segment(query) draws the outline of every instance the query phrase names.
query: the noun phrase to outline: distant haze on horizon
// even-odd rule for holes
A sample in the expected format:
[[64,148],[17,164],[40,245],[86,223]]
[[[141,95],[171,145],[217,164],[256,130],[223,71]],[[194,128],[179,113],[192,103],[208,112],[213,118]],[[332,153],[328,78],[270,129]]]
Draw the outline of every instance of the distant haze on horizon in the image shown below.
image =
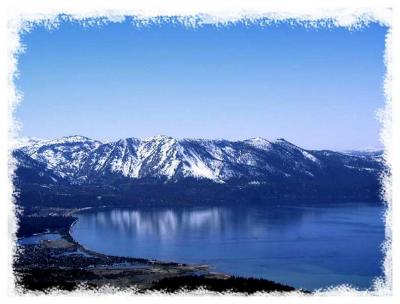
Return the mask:
[[195,138],[241,140],[258,137],[270,140],[283,138],[303,148],[339,150],[371,148],[380,148],[379,133],[380,126],[376,116],[376,111],[384,105],[383,82],[385,70],[383,59],[386,28],[373,24],[358,30],[335,28],[308,29],[283,23],[266,27],[238,24],[225,27],[205,26],[193,29],[170,23],[137,28],[128,21],[121,23],[112,23],[99,27],[85,28],[74,22],[62,22],[58,29],[50,31],[38,26],[21,37],[27,51],[19,57],[19,77],[17,87],[24,97],[16,112],[16,119],[24,125],[20,136],[52,139],[70,135],[81,135],[102,141],[111,141],[127,137],[147,138],[161,134],[177,138]]

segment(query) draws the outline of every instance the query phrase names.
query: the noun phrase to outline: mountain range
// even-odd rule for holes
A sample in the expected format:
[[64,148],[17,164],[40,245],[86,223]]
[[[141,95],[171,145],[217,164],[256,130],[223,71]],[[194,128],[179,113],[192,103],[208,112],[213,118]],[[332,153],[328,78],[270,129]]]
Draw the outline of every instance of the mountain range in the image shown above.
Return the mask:
[[159,135],[146,139],[128,138],[105,143],[82,136],[69,136],[54,140],[44,140],[32,139],[21,144],[12,152],[16,163],[16,183],[20,185],[63,185],[74,186],[91,185],[113,187],[136,185],[184,184],[189,182],[193,185],[199,184],[222,185],[243,188],[258,187],[271,191],[275,189],[275,193],[286,191],[282,185],[291,185],[299,191],[314,191],[319,192],[328,189],[331,196],[338,192],[342,195],[357,190],[376,195],[379,191],[379,176],[384,168],[381,152],[370,152],[354,151],[342,153],[328,150],[306,150],[283,139],[270,141],[263,138],[255,138],[238,141],[198,139],[177,139],[167,136]]

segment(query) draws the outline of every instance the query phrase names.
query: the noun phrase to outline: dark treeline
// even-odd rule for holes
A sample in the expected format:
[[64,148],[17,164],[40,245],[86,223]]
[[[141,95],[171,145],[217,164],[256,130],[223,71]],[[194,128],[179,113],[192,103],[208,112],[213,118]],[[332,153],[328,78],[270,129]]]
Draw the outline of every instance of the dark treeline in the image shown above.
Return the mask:
[[181,182],[179,183],[155,184],[121,184],[117,186],[77,185],[54,185],[43,187],[36,184],[21,184],[17,186],[16,198],[17,204],[24,208],[26,214],[38,207],[81,208],[91,206],[109,206],[120,207],[150,205],[172,205],[176,204],[185,205],[211,205],[245,203],[272,204],[277,203],[281,204],[288,203],[314,203],[355,202],[359,201],[366,202],[380,202],[380,188],[378,183],[368,183],[357,186],[351,185],[338,185],[334,182],[328,184],[304,183],[272,183],[261,185],[251,185],[243,186],[231,184],[219,184],[208,182]]
[[257,292],[287,292],[294,291],[296,288],[263,279],[232,277],[226,279],[216,278],[210,278],[203,276],[180,276],[178,277],[172,277],[163,279],[155,283],[155,285],[149,290],[165,291],[169,293],[180,292],[182,289],[190,291],[199,289],[201,287],[209,291],[222,292],[233,292],[249,294]]
[[71,224],[77,219],[73,217],[57,216],[42,216],[28,217],[24,216],[19,218],[19,226],[17,232],[17,236],[18,238],[46,232],[52,232],[64,229],[64,230],[68,230]]
[[[247,294],[252,294],[258,292],[288,292],[295,291],[295,288],[264,279],[232,277],[226,278],[211,278],[204,276],[187,275],[166,278],[153,282],[152,287],[138,291],[142,293],[150,291],[164,291],[169,293],[173,293],[185,290],[190,291],[202,288],[210,291],[219,292],[233,292]],[[48,269],[33,269],[23,275],[17,277],[19,283],[24,289],[28,290],[45,291],[54,288],[71,291],[75,289],[79,288],[78,280],[74,280],[71,278],[79,278],[81,283],[86,281],[86,288],[95,290],[98,287],[91,284],[92,280],[98,279],[98,276],[89,271],[82,269],[52,269],[50,275]],[[308,293],[306,290],[301,292]]]

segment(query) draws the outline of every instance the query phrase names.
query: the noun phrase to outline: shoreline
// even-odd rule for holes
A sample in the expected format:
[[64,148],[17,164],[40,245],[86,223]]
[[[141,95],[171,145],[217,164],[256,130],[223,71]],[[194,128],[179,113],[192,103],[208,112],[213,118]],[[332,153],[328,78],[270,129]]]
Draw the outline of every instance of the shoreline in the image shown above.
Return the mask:
[[[59,233],[61,237],[66,237],[68,241],[75,244],[78,248],[84,252],[94,256],[98,256],[112,258],[119,258],[128,259],[142,263],[154,265],[158,264],[161,265],[173,265],[177,266],[196,267],[206,268],[209,269],[210,265],[179,263],[181,262],[170,261],[166,261],[154,259],[144,258],[139,257],[121,256],[111,255],[98,252],[87,248],[74,239],[71,233],[72,226],[79,220],[77,219],[72,223],[70,228],[65,235]],[[220,273],[222,275],[231,276],[226,274]]]
[[[16,259],[13,266],[17,279],[15,283],[26,291],[33,290],[45,292],[50,288],[65,290],[73,290],[83,285],[90,289],[95,289],[110,285],[120,291],[135,288],[140,293],[151,291],[179,292],[182,288],[193,290],[203,287],[207,290],[221,292],[237,292],[247,294],[258,292],[287,292],[298,291],[308,293],[308,291],[296,289],[292,287],[264,279],[244,278],[213,271],[209,265],[199,264],[192,264],[133,257],[107,255],[87,249],[73,238],[71,230],[78,220],[77,213],[90,209],[85,207],[71,210],[58,210],[59,216],[75,219],[66,227],[55,229],[47,229],[47,232],[32,234],[37,236],[41,234],[52,233],[57,233],[61,239],[51,240],[42,240],[34,244],[18,244],[24,249]],[[46,217],[37,216],[36,220],[40,219],[46,223]],[[55,216],[55,212],[49,212],[48,217]],[[42,210],[41,215],[46,210]]]
[[[121,256],[117,256],[105,254],[91,250],[87,248],[74,239],[71,233],[72,227],[78,222],[79,218],[73,215],[83,211],[90,210],[96,210],[107,209],[111,207],[105,206],[100,206],[98,207],[89,207],[79,208],[70,212],[68,216],[76,218],[71,224],[67,231],[65,236],[69,238],[69,240],[75,244],[81,249],[86,252],[94,255],[112,257],[125,258],[140,261],[146,262],[151,264],[174,265],[180,266],[205,267],[210,268],[210,265],[179,263],[181,262],[170,261],[166,261],[139,257]],[[227,274],[221,273],[221,275],[232,276]]]

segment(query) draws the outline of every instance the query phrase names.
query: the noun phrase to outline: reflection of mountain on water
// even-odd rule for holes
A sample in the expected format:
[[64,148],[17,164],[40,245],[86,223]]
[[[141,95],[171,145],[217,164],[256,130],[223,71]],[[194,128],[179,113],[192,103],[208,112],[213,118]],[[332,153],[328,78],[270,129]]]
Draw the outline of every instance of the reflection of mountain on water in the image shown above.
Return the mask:
[[115,209],[87,215],[91,217],[90,221],[92,225],[103,230],[112,228],[123,233],[132,235],[142,238],[148,237],[157,238],[161,240],[173,238],[177,234],[185,234],[193,236],[197,233],[212,235],[214,237],[221,236],[228,232],[237,231],[246,232],[246,236],[255,237],[262,236],[272,230],[284,230],[293,225],[295,221],[300,222],[315,215],[314,210],[293,212],[285,208],[272,208],[266,212],[262,206],[247,207],[247,208],[235,207],[237,208],[221,207],[200,208],[156,209]]
[[377,205],[347,203],[342,205],[275,206],[256,204],[204,207],[156,207],[91,211],[80,214],[80,218],[72,230],[72,235],[81,245],[98,252],[113,255],[139,257],[178,262],[207,264],[219,271],[242,276],[261,277],[308,289],[347,283],[362,287],[368,287],[375,276],[381,275],[380,263],[382,256],[380,245],[384,238],[384,227],[379,215],[383,208]]
[[214,233],[221,230],[221,225],[229,221],[229,211],[225,208],[208,208],[210,209],[188,210],[170,210],[172,209],[156,210],[151,209],[145,210],[115,209],[108,212],[99,212],[93,215],[94,224],[106,227],[111,227],[125,233],[132,233],[139,237],[152,236],[160,237],[162,239],[173,236],[178,231],[186,231],[194,233],[198,231]]

